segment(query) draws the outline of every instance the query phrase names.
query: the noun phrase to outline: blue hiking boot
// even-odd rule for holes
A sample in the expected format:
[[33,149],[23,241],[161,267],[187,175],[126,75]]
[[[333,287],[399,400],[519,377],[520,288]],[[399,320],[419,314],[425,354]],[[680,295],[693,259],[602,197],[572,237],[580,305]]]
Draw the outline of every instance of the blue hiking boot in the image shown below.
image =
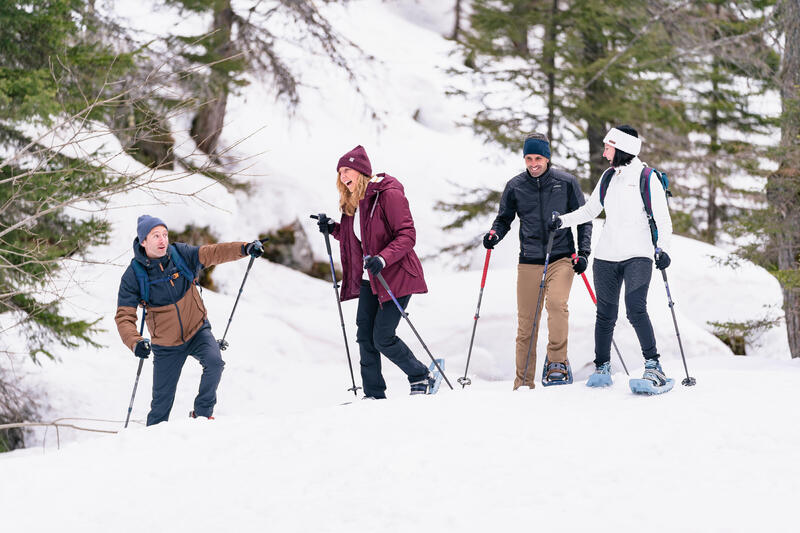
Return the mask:
[[632,392],[638,394],[645,394],[650,395],[666,393],[674,387],[674,379],[666,377],[658,360],[656,359],[648,359],[645,363],[645,370],[641,379],[630,379],[629,384]]
[[613,383],[610,371],[610,362],[605,362],[595,369],[595,373],[593,373],[587,381],[586,386],[589,387],[598,388],[611,386]]

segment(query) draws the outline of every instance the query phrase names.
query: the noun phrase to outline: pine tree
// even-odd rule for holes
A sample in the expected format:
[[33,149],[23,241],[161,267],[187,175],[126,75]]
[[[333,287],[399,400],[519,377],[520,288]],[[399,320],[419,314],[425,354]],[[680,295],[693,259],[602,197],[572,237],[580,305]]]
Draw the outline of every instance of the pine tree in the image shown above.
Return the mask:
[[[89,160],[72,157],[63,151],[64,146],[52,145],[30,134],[31,126],[40,130],[55,126],[57,122],[71,116],[84,120],[101,119],[108,110],[101,105],[87,105],[86,95],[105,97],[102,79],[130,66],[127,60],[99,46],[82,42],[77,37],[84,4],[78,0],[50,0],[23,4],[15,2],[0,5],[0,85],[0,146],[3,154],[10,154],[0,164],[0,313],[12,313],[11,327],[18,325],[30,330],[29,347],[32,356],[42,353],[51,356],[48,345],[53,339],[73,347],[79,342],[91,343],[92,324],[82,320],[72,320],[60,314],[57,296],[42,293],[64,258],[78,257],[93,245],[105,242],[110,227],[103,220],[92,218],[78,220],[65,213],[64,207],[80,201],[99,201],[103,195],[121,186],[125,178],[110,175]],[[101,70],[103,78],[91,78]]]
[[779,168],[769,177],[767,185],[767,199],[772,222],[770,240],[777,254],[777,276],[783,288],[785,317],[791,354],[794,359],[800,357],[800,0],[782,0],[779,5],[781,24],[784,42],[779,83],[782,106],[782,113],[780,118],[781,136],[775,155]]
[[[672,141],[686,130],[685,110],[676,92],[666,81],[674,77],[673,66],[659,59],[671,55],[672,45],[664,35],[662,19],[673,12],[669,7],[653,13],[648,2],[638,0],[621,4],[610,1],[573,0],[568,2],[549,0],[475,0],[471,17],[471,31],[463,39],[468,66],[474,69],[469,76],[481,81],[492,80],[492,92],[479,95],[484,107],[473,120],[473,128],[489,141],[496,142],[519,154],[525,132],[549,132],[554,164],[573,168],[587,190],[591,190],[608,164],[602,157],[604,136],[611,126],[626,123],[633,125],[647,141],[647,157],[656,162],[667,161],[675,147],[671,142],[666,150],[665,138]],[[497,191],[471,191],[468,203],[441,204],[440,209],[459,212],[456,227],[495,209],[489,200]],[[497,91],[498,86],[506,87],[506,92]],[[588,161],[584,141],[588,140]]]
[[772,118],[751,110],[753,99],[764,94],[770,87],[770,76],[777,66],[777,55],[764,39],[764,29],[770,13],[768,4],[759,0],[747,3],[714,0],[707,2],[696,2],[669,21],[668,29],[676,48],[682,51],[681,57],[677,58],[679,79],[686,89],[688,114],[693,137],[692,148],[685,153],[686,168],[684,174],[702,178],[695,182],[683,181],[683,197],[695,206],[690,212],[691,222],[686,229],[688,234],[712,243],[716,242],[721,229],[740,214],[741,210],[763,202],[763,192],[737,186],[738,178],[760,174],[758,159],[764,156],[764,149],[754,140],[760,135],[768,134],[774,125]]
[[354,75],[339,49],[356,46],[336,33],[311,0],[282,0],[278,2],[266,3],[256,0],[234,4],[229,0],[162,0],[167,5],[176,5],[189,15],[210,15],[213,20],[208,32],[202,35],[182,35],[169,38],[169,46],[178,50],[189,65],[203,65],[208,68],[196,69],[192,75],[184,78],[185,89],[199,100],[200,106],[193,120],[191,133],[199,149],[208,154],[219,154],[219,138],[223,127],[229,95],[239,87],[247,84],[248,74],[258,76],[268,75],[272,78],[277,96],[286,100],[291,109],[299,103],[298,74],[287,61],[282,58],[277,45],[280,39],[271,30],[277,20],[290,24],[307,39],[317,45],[330,61],[342,68],[354,79]]

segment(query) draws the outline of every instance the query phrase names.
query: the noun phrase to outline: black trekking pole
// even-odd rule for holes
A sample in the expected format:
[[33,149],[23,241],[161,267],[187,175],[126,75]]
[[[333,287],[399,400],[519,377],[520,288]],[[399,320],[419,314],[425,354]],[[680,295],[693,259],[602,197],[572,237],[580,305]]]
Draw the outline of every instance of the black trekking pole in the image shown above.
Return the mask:
[[[471,380],[467,377],[467,373],[470,361],[473,345],[481,304],[491,254],[492,250],[487,248],[485,259],[477,307],[474,317],[474,321],[473,326],[465,369],[464,376],[457,379],[457,382],[462,385],[462,389],[464,389],[466,385],[471,385]],[[491,230],[489,234],[494,234],[495,230]]]
[[[144,358],[139,358],[139,362],[132,394],[128,409],[125,423],[124,428],[128,428],[129,421],[131,414],[135,396],[138,386],[138,384],[143,365]],[[145,322],[146,309],[143,305],[143,312],[139,332],[140,336],[142,336]]]
[[[597,300],[595,295],[587,278],[585,273],[581,273],[583,280],[593,302],[597,307]],[[612,339],[612,344],[620,361],[622,365],[624,370],[628,376],[630,375],[619,350],[613,338]],[[572,254],[573,262],[575,259],[577,254]]]
[[[674,303],[671,296],[666,273],[666,269],[660,269],[665,286],[668,299],[668,304],[671,312],[682,359],[686,374],[686,378],[682,380],[682,385],[687,386],[692,386],[696,385],[696,379],[689,376],[688,369],[679,331],[675,313],[674,310]],[[661,248],[656,248],[655,253],[656,263],[661,253]]]
[[[333,261],[329,233],[326,226],[323,231],[323,235],[325,240],[327,252],[329,257],[329,263],[334,291],[336,296],[336,300],[339,313],[341,326],[343,334],[351,380],[353,386],[347,390],[352,391],[357,398],[357,390],[361,388],[356,386],[354,376],[351,357],[346,332],[345,323],[342,310],[340,297],[338,289],[339,287],[336,277]],[[327,220],[326,213],[320,213],[317,215],[311,215],[311,218],[319,220]]]
[[[524,370],[522,386],[525,386],[527,377],[527,372],[530,356],[532,350],[534,338],[537,331],[537,323],[539,316],[541,301],[545,285],[546,276],[553,244],[554,235],[556,230],[551,230],[548,239],[546,250],[546,254],[543,271],[538,294],[536,307],[534,314],[534,318]],[[554,219],[556,215],[554,211],[552,218]]]
[[[407,322],[429,356],[438,370],[441,374],[452,391],[453,387],[443,370],[430,351],[409,319],[407,314],[388,286],[382,274],[379,273],[375,275],[395,304],[403,317]],[[368,259],[369,257],[364,258]]]
[[[218,340],[219,346],[222,351],[226,350],[229,344],[225,339],[237,306],[250,270],[256,258],[257,257],[251,255],[247,268],[236,299],[228,321],[222,338]],[[267,242],[270,239],[267,237],[263,239],[259,239],[263,250],[263,244]]]

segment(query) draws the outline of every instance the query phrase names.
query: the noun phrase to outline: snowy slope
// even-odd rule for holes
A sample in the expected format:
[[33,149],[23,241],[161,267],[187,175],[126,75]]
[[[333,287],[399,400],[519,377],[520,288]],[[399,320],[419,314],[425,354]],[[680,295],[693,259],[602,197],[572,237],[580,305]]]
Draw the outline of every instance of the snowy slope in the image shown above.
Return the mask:
[[[259,259],[251,272],[228,335],[230,343],[214,422],[186,420],[201,372],[195,361],[186,362],[170,424],[144,429],[152,377],[150,361],[145,366],[133,412],[133,428],[110,437],[61,429],[59,452],[53,429],[35,431],[30,448],[0,456],[0,508],[8,531],[162,531],[344,531],[432,529],[478,531],[541,527],[559,530],[599,530],[714,531],[791,530],[791,499],[799,489],[798,417],[782,407],[796,404],[800,364],[789,359],[784,326],[771,330],[747,348],[752,357],[736,357],[710,333],[706,322],[763,318],[765,306],[781,306],[780,286],[766,271],[751,265],[739,270],[716,266],[711,257],[725,255],[722,249],[676,237],[669,279],[689,368],[699,385],[656,398],[633,398],[620,371],[611,390],[595,391],[583,387],[593,356],[594,305],[577,277],[571,293],[569,354],[576,373],[576,385],[512,393],[517,243],[516,224],[492,257],[470,369],[474,384],[466,390],[442,390],[438,397],[410,398],[404,375],[386,362],[389,401],[338,405],[352,399],[340,326],[331,285]],[[231,101],[225,137],[242,157],[250,156],[255,192],[230,194],[199,176],[169,185],[178,193],[198,192],[195,198],[141,191],[117,198],[107,216],[116,224],[113,243],[94,252],[99,264],[70,266],[71,315],[100,319],[102,349],[57,350],[61,361],[36,367],[22,357],[6,361],[28,383],[47,391],[48,417],[106,418],[117,422],[84,421],[92,427],[118,430],[130,398],[137,361],[119,341],[113,321],[119,277],[128,261],[138,213],[162,216],[174,229],[190,223],[213,226],[221,239],[251,239],[261,231],[300,218],[319,258],[326,258],[324,244],[308,214],[336,211],[335,161],[357,143],[366,146],[376,172],[384,170],[403,181],[415,217],[420,255],[434,255],[441,246],[485,231],[479,224],[451,235],[439,229],[448,220],[432,206],[457,191],[453,184],[500,187],[522,168],[520,156],[482,145],[469,131],[455,126],[466,111],[444,93],[449,81],[443,69],[459,61],[444,38],[443,7],[413,1],[353,0],[323,8],[335,27],[377,60],[357,63],[363,96],[357,96],[344,75],[295,50],[306,80],[300,107],[293,116],[258,82]],[[471,271],[455,272],[432,258],[424,262],[430,293],[411,298],[410,318],[436,356],[444,356],[452,383],[463,372],[485,251],[479,247],[471,253]],[[667,374],[681,379],[683,368],[660,274],[655,271],[650,293],[650,310]],[[214,271],[221,292],[203,294],[216,335],[221,337],[246,266],[242,260]],[[640,374],[642,362],[633,330],[621,315],[615,339],[633,374]],[[343,304],[356,369],[355,302]],[[134,20],[154,31],[171,18],[168,11]],[[403,323],[398,333],[423,361],[428,357]],[[537,349],[542,355],[546,342],[546,319]],[[2,339],[21,352],[22,339]],[[144,2],[116,2],[140,9]]]

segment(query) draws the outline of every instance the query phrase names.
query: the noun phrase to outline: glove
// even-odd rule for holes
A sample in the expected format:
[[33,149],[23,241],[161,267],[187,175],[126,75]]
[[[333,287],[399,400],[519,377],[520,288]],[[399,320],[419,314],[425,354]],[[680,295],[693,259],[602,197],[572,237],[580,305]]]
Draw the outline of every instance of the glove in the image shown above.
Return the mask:
[[487,249],[493,249],[496,244],[499,243],[499,238],[496,233],[489,232],[484,235],[483,240],[483,246]]
[[553,231],[557,230],[562,227],[563,222],[560,217],[558,212],[553,212],[553,217],[548,225],[550,230]]
[[321,233],[326,233],[331,234],[334,228],[334,222],[331,218],[326,216],[318,220],[317,224]]
[[668,254],[664,251],[661,251],[655,255],[655,265],[658,270],[663,270],[667,268],[671,264],[671,260]]
[[579,275],[585,272],[588,265],[588,261],[587,257],[584,252],[579,252],[573,261],[573,269],[575,273]]
[[150,340],[145,338],[137,342],[134,348],[134,354],[138,357],[144,359],[148,358],[151,351],[151,347]]
[[366,259],[364,263],[364,269],[367,270],[374,275],[377,275],[385,266],[383,260],[378,256],[373,256]]
[[242,245],[242,250],[244,254],[249,255],[255,258],[261,257],[264,252],[263,244],[259,240],[255,240],[245,245]]

